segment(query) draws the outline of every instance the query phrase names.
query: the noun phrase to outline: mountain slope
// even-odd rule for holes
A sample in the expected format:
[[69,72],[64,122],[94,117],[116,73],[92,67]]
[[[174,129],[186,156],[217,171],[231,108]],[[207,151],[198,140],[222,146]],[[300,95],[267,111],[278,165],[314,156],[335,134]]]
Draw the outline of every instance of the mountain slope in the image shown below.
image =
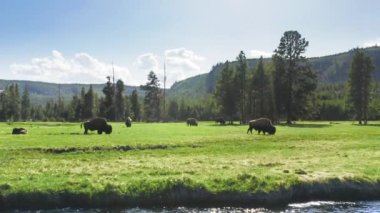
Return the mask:
[[[62,98],[63,97],[66,102],[71,100],[72,96],[76,95],[80,95],[82,86],[87,91],[90,86],[89,84],[60,84],[41,82],[30,81],[10,80],[0,80],[0,90],[2,90],[12,83],[16,83],[19,86],[20,96],[25,87],[27,88],[30,94],[30,97],[32,104],[43,104],[51,100],[57,100],[59,95],[59,89]],[[102,90],[106,84],[92,84],[94,92],[98,94],[99,96],[103,95]],[[128,95],[130,95],[134,89],[137,89],[140,94],[143,94],[139,87],[129,86],[125,86],[125,89]]]
[[[348,79],[348,74],[353,54],[353,50],[350,51],[333,55],[309,58],[309,61],[313,70],[318,74],[319,82],[322,83],[332,83],[343,82]],[[204,74],[177,82],[171,87],[170,92],[171,97],[180,98],[203,98],[212,94],[215,88],[218,77],[223,65],[222,63],[219,63],[213,67],[209,73]],[[371,47],[363,49],[371,58],[375,66],[375,70],[373,74],[375,80],[380,80],[380,47]],[[248,68],[253,70],[256,65],[258,59],[248,59]],[[264,59],[264,63],[271,62],[270,58]],[[236,60],[231,64],[236,65]]]
[[[50,100],[57,100],[60,86],[61,97],[63,97],[65,101],[70,101],[73,95],[80,95],[81,89],[83,86],[87,91],[90,84],[60,84],[41,82],[28,81],[10,80],[0,80],[0,90],[2,90],[8,85],[12,83],[18,83],[20,94],[26,86],[30,92],[31,100],[32,104],[44,104]],[[198,100],[206,98],[212,94],[215,88],[220,73],[223,66],[222,62],[213,66],[210,72],[192,77],[175,83],[167,92],[169,98],[173,98],[189,100]],[[348,73],[351,62],[353,52],[352,50],[347,52],[327,56],[310,58],[309,61],[313,69],[318,73],[319,81],[321,83],[330,83],[343,82],[348,79]],[[371,57],[375,66],[374,77],[376,80],[380,80],[380,47],[370,47],[363,50]],[[133,90],[137,89],[141,97],[144,93],[138,87],[130,86],[125,86],[127,94],[130,95]],[[102,90],[105,84],[93,84],[94,91],[100,96],[102,96]],[[249,69],[253,69],[256,65],[258,59],[247,59]],[[264,59],[264,63],[268,63],[272,60],[269,58]],[[236,65],[236,60],[231,64]]]

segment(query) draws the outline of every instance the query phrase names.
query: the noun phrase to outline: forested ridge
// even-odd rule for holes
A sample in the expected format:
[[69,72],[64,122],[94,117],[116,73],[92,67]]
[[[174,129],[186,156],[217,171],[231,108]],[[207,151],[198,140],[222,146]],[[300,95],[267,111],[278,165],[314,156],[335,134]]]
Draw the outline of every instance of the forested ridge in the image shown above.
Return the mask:
[[[336,120],[346,120],[355,118],[354,109],[350,103],[349,84],[349,73],[352,65],[352,61],[356,48],[347,52],[326,56],[305,59],[301,56],[298,63],[302,64],[307,62],[306,70],[310,74],[304,73],[307,78],[297,80],[301,82],[308,82],[304,79],[311,79],[308,85],[298,84],[294,86],[304,88],[288,96],[296,98],[290,101],[298,104],[292,113],[299,116],[286,115],[287,100],[276,100],[276,92],[283,90],[287,85],[281,85],[285,79],[275,79],[281,66],[281,60],[273,61],[276,55],[281,55],[275,52],[273,58],[247,59],[242,51],[239,55],[240,61],[228,62],[230,69],[235,71],[230,73],[226,78],[239,74],[239,68],[242,72],[240,79],[236,77],[235,82],[230,82],[231,87],[247,83],[246,87],[231,92],[237,96],[241,96],[239,100],[235,100],[229,114],[223,113],[224,105],[217,90],[218,83],[221,79],[221,73],[227,63],[218,63],[214,65],[209,73],[195,76],[175,83],[167,91],[164,106],[163,99],[162,84],[159,79],[155,80],[153,87],[147,86],[127,86],[122,82],[114,83],[109,80],[104,84],[58,84],[41,82],[10,80],[0,80],[0,91],[2,102],[0,109],[0,120],[59,120],[70,121],[83,120],[95,116],[102,116],[112,120],[122,120],[129,116],[137,120],[158,121],[162,120],[171,121],[183,120],[190,116],[202,120],[212,120],[218,117],[230,117],[243,123],[250,119],[262,116],[270,117],[274,119],[287,119]],[[360,49],[371,61],[373,68],[370,72],[371,78],[369,82],[368,119],[380,118],[380,48],[376,46]],[[267,82],[258,87],[261,79],[255,79],[258,71]],[[28,110],[22,109],[27,103]],[[146,96],[155,97],[155,101]],[[91,108],[88,113],[88,103]],[[260,97],[257,91],[261,91]],[[283,96],[277,93],[277,97]],[[263,108],[267,109],[264,113]]]

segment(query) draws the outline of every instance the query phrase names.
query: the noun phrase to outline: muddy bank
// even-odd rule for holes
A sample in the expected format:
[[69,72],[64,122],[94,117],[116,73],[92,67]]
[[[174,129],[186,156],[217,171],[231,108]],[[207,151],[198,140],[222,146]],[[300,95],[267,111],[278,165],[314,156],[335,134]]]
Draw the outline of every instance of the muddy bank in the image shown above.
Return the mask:
[[111,208],[148,207],[174,207],[178,206],[197,207],[218,207],[227,206],[250,207],[266,207],[268,208],[283,207],[290,203],[301,202],[305,202],[314,200],[347,201],[380,200],[380,182],[372,183],[368,182],[346,181],[335,179],[324,183],[315,182],[313,183],[302,183],[294,186],[288,189],[282,189],[272,192],[260,192],[256,193],[242,192],[225,192],[213,193],[201,188],[192,188],[180,183],[175,184],[164,190],[154,193],[145,193],[144,195],[132,196],[115,191],[109,190],[92,194],[88,194],[65,191],[55,192],[31,192],[3,193],[0,188],[0,210],[21,209],[45,209],[71,207],[74,208]]

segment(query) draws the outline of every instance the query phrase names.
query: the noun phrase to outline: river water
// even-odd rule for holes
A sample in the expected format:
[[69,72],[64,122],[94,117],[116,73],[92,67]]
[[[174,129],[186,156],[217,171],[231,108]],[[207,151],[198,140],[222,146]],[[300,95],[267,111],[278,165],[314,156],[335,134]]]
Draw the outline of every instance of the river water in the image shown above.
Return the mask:
[[314,202],[301,203],[289,204],[286,208],[282,209],[276,209],[274,210],[262,208],[243,208],[233,207],[211,208],[189,208],[185,207],[171,208],[164,208],[148,209],[140,208],[118,209],[77,209],[67,208],[50,210],[28,211],[13,211],[11,212],[26,213],[58,213],[67,212],[72,213],[83,212],[88,213],[97,212],[101,213],[106,212],[110,212],[153,213],[172,213],[170,212],[181,213],[189,212],[196,213],[203,213],[210,212],[214,213],[235,212],[253,213],[264,212],[262,213],[291,212],[322,213],[326,212],[345,213],[359,213],[380,212],[380,201],[366,202],[341,202],[319,201],[312,201]]

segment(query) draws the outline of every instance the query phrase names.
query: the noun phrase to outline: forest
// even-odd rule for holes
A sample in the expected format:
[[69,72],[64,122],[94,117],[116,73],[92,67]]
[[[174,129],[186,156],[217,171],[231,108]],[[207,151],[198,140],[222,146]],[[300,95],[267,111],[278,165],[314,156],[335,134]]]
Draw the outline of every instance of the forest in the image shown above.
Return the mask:
[[[279,45],[271,58],[247,59],[243,50],[239,53],[235,61],[219,63],[212,68],[211,72],[175,83],[167,92],[165,97],[161,82],[153,71],[149,73],[146,84],[139,87],[127,87],[122,80],[115,81],[113,77],[107,76],[107,80],[103,86],[96,85],[97,92],[93,86],[83,87],[75,94],[71,96],[61,94],[61,90],[45,102],[41,101],[34,101],[27,86],[16,83],[2,84],[3,88],[0,92],[0,121],[81,121],[94,117],[104,117],[111,121],[122,121],[129,117],[136,121],[182,121],[189,117],[193,117],[202,120],[213,120],[219,117],[223,117],[228,120],[244,123],[251,119],[262,117],[268,117],[275,121],[285,121],[290,122],[300,120],[358,120],[358,111],[365,111],[365,120],[379,120],[380,102],[380,87],[378,67],[378,46],[364,49],[356,48],[347,53],[334,55],[329,57],[312,58],[308,59],[304,55],[307,49],[309,42],[296,31],[286,31],[282,37]],[[353,84],[366,74],[360,73],[350,77],[355,70],[360,70],[364,66],[368,76],[362,83],[365,87]],[[286,44],[300,40],[304,44],[293,46],[293,53],[288,51]],[[365,90],[357,95],[368,94],[366,100],[358,100],[354,93],[361,90]],[[369,62],[354,61],[353,58],[359,54]],[[359,109],[356,102],[365,102],[365,109]]]

